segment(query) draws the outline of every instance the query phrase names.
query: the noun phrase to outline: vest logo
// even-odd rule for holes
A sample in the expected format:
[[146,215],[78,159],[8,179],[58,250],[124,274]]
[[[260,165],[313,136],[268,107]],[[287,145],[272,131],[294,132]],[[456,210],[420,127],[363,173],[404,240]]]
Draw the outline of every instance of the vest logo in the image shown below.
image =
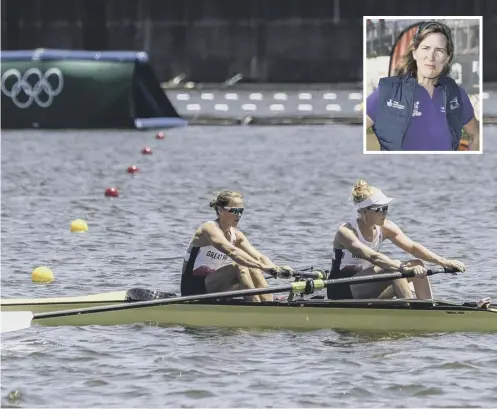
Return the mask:
[[395,108],[401,110],[405,109],[405,106],[400,104],[396,101],[394,101],[391,99],[386,102],[386,103],[388,107]]
[[414,107],[412,115],[413,117],[416,116],[421,116],[422,114],[423,113],[419,111],[419,106],[420,102],[418,101],[416,101],[414,105]]
[[207,257],[217,260],[227,260],[228,256],[224,254],[210,251],[207,251],[206,256]]
[[446,107],[442,106],[440,111],[441,113],[445,113],[446,111],[445,112],[445,108]]
[[460,106],[458,102],[458,98],[456,97],[450,101],[449,104],[450,109],[452,110],[460,108]]

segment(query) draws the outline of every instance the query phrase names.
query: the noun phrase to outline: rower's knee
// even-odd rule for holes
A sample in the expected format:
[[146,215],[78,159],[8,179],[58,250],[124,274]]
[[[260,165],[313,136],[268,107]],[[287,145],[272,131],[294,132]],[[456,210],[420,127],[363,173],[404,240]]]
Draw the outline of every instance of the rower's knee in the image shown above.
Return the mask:
[[256,268],[249,268],[249,270],[250,274],[254,277],[264,277],[264,276],[261,270]]
[[406,286],[408,287],[409,286],[409,282],[407,278],[399,278],[392,280],[392,284],[395,286],[399,287]]
[[405,278],[400,278],[392,281],[392,288],[395,294],[398,298],[413,298],[413,295],[409,285],[409,281]]
[[251,268],[249,269],[252,280],[256,286],[260,288],[264,287],[268,287],[268,284],[265,278],[263,272],[259,269]]
[[249,268],[236,264],[235,267],[236,272],[239,278],[245,277],[249,277],[251,276]]
[[416,259],[412,259],[414,260],[410,260],[406,263],[408,267],[416,266],[424,266],[424,264],[422,260]]

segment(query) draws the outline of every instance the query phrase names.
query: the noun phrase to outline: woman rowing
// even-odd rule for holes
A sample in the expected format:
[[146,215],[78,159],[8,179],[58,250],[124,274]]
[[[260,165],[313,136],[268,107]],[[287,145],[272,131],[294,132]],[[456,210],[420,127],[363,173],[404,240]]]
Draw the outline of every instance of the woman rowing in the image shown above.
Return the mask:
[[[394,271],[407,272],[412,271],[416,277],[408,279],[398,279],[391,281],[352,285],[328,286],[328,299],[369,298],[414,298],[408,281],[413,284],[417,299],[433,299],[433,293],[422,261],[437,264],[445,268],[454,268],[462,272],[466,269],[462,262],[443,258],[406,236],[400,228],[392,221],[387,219],[388,205],[393,199],[388,197],[379,189],[369,185],[364,181],[360,180],[353,186],[352,197],[356,210],[355,215],[340,226],[334,237],[332,263],[331,278],[341,278],[363,276]],[[389,239],[393,244],[416,258],[406,262],[392,259],[379,252],[381,244],[385,239]]]
[[[210,202],[210,206],[215,210],[217,217],[214,221],[209,221],[201,225],[196,231],[189,245],[184,258],[181,285],[181,292],[183,296],[242,289],[265,288],[269,286],[262,272],[279,273],[290,268],[275,266],[270,259],[262,254],[253,247],[245,235],[236,228],[244,211],[243,197],[240,193],[228,190],[224,190],[218,194],[216,198]],[[256,302],[273,300],[272,294],[245,297],[247,300]]]

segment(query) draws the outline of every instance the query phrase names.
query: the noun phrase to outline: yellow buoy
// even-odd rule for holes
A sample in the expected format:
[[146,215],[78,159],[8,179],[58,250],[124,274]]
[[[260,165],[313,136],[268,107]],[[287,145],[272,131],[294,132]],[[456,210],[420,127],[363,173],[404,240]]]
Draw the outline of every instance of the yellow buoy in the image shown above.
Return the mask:
[[40,266],[33,270],[32,275],[32,281],[38,283],[49,283],[53,281],[54,281],[54,275],[52,271],[47,267],[43,266]]
[[86,222],[84,220],[80,219],[75,219],[77,220],[72,221],[70,227],[70,231],[73,232],[84,232],[88,231],[88,226]]

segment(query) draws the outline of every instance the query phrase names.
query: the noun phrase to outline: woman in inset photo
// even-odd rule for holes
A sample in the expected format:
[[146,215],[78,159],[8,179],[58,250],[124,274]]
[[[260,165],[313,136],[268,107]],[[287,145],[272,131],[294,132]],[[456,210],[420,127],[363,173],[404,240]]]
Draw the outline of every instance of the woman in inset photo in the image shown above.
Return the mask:
[[466,91],[449,76],[454,55],[454,45],[450,28],[445,24],[438,22],[425,22],[420,24],[398,66],[394,76],[381,78],[375,90],[366,99],[366,129],[372,128],[383,151],[458,151],[463,129],[468,139],[469,151],[480,151],[479,123],[475,116],[472,104]]

